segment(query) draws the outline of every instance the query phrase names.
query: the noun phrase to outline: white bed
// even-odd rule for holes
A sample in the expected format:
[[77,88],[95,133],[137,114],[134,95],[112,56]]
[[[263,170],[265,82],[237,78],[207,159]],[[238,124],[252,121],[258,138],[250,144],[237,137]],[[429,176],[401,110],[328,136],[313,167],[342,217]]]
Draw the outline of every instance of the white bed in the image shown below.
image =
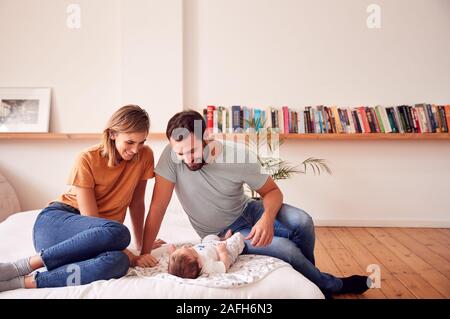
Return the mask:
[[[324,297],[320,290],[311,282],[289,266],[276,269],[261,280],[241,287],[229,289],[217,288],[209,288],[200,286],[179,284],[173,281],[154,278],[130,277],[125,277],[117,280],[99,281],[84,286],[57,288],[17,290],[0,293],[0,298],[177,298],[181,299],[230,298],[248,298],[269,299],[276,298],[323,299]],[[19,258],[34,254],[31,235],[34,221],[39,211],[30,211],[12,215],[0,224],[0,262],[13,261]],[[160,233],[158,237],[171,242],[198,242],[198,237],[190,226],[186,217],[179,213],[168,212],[163,223]],[[165,248],[163,247],[153,252],[156,256],[160,255]]]

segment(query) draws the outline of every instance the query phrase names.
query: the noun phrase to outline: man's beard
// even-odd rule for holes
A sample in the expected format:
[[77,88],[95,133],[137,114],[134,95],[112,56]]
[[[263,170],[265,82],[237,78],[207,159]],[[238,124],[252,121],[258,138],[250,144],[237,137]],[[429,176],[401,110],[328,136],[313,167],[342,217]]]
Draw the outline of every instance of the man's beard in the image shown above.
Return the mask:
[[189,170],[194,171],[200,170],[206,163],[203,158],[201,163],[192,163],[188,165],[189,164],[184,163],[187,167]]

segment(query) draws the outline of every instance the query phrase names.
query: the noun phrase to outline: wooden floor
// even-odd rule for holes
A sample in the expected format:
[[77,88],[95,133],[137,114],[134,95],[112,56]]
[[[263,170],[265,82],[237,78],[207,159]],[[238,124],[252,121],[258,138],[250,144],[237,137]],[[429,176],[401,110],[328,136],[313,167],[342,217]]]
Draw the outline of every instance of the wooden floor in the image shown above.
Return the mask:
[[316,245],[315,249],[316,263],[320,270],[339,276],[349,276],[353,274],[370,275],[366,270],[368,265],[374,264],[379,265],[381,272],[381,289],[370,289],[362,295],[347,295],[335,296],[335,298],[419,298],[450,298],[450,229],[424,228],[371,228],[341,227],[316,227]]

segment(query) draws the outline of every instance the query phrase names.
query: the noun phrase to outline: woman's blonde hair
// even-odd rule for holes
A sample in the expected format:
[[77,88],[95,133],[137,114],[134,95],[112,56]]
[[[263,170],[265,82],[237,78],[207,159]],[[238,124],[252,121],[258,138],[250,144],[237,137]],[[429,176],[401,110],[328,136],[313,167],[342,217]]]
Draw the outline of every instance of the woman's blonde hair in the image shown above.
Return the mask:
[[148,134],[150,126],[150,122],[148,114],[144,109],[136,105],[127,105],[122,107],[113,114],[109,120],[103,132],[100,147],[101,145],[101,152],[102,156],[108,159],[108,166],[112,167],[118,165],[118,159],[115,141],[111,138],[113,134],[120,133],[131,133],[144,132]]

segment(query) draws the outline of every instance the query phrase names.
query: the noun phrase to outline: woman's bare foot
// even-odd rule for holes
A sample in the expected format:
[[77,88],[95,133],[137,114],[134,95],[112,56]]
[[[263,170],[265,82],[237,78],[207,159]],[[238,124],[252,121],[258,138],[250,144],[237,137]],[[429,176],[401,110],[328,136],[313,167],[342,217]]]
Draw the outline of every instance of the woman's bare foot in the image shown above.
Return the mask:
[[29,261],[30,265],[33,270],[40,269],[38,268],[44,267],[44,264],[42,259],[40,255],[36,255],[31,257],[30,257]]
[[34,275],[27,275],[24,280],[26,290],[27,289],[32,289],[37,288],[36,281],[35,283]]

